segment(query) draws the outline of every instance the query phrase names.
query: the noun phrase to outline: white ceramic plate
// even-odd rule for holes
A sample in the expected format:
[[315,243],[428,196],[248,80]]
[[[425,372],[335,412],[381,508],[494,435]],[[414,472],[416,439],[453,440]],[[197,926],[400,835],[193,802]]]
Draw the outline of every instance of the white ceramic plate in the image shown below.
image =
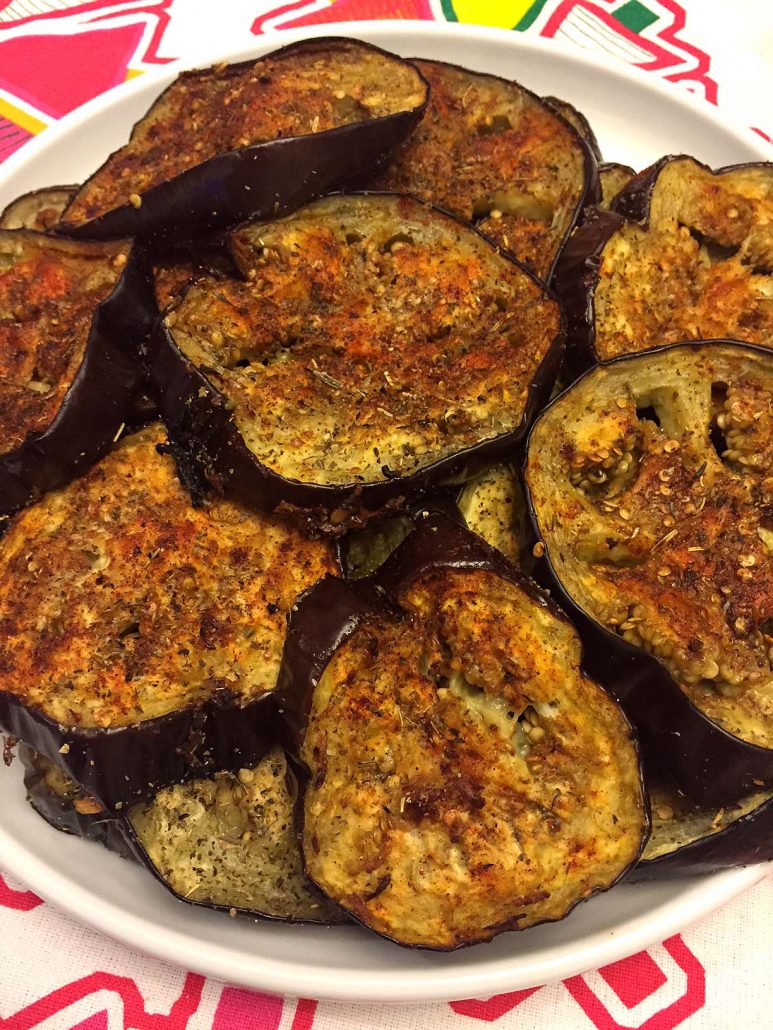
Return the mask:
[[[563,922],[500,936],[496,941],[447,956],[401,949],[359,929],[308,927],[252,922],[180,904],[141,869],[85,841],[65,836],[48,827],[25,803],[19,763],[0,772],[0,864],[48,900],[88,924],[136,948],[210,976],[274,992],[323,998],[399,1002],[481,997],[542,984],[615,961],[662,940],[761,880],[765,867],[738,869],[690,880],[620,887],[579,907]],[[748,131],[727,127],[712,108],[625,66],[600,64],[594,57],[504,31],[428,23],[368,22],[269,36],[242,53],[202,54],[202,63],[222,59],[241,60],[308,35],[352,34],[403,54],[437,58],[517,79],[539,93],[565,97],[589,116],[606,157],[640,167],[667,152],[688,152],[715,166],[770,157],[770,151]],[[129,129],[176,72],[168,67],[160,76],[144,76],[93,101],[51,129],[0,168],[0,207],[17,195],[36,186],[81,180],[126,139]]]

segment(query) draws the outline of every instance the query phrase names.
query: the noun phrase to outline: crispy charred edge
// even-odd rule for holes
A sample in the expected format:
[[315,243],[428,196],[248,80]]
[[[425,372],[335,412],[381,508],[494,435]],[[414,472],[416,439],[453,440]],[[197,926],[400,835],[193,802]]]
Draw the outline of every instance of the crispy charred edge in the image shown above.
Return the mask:
[[[416,527],[373,575],[352,582],[326,577],[299,597],[291,612],[277,687],[275,691],[282,743],[300,770],[299,781],[303,788],[308,782],[308,772],[299,759],[314,691],[331,657],[367,617],[377,614],[394,617],[401,612],[393,597],[423,574],[443,569],[488,571],[514,584],[532,600],[561,622],[572,624],[562,609],[534,582],[526,577],[506,557],[463,526],[458,510],[452,514],[444,502],[440,507],[416,513]],[[638,777],[644,796],[642,840],[635,858],[611,883],[574,902],[560,918],[562,919],[589,897],[605,892],[624,879],[639,860],[650,833],[650,814],[644,791],[644,768],[637,735],[623,708],[624,722],[637,755]],[[360,920],[356,913],[346,909],[348,917],[396,944],[413,949],[450,952],[469,947],[481,941],[464,941],[444,947],[418,944],[407,945]],[[492,936],[519,928],[517,918],[492,928]],[[299,840],[304,836],[302,789],[297,806]],[[582,674],[592,677],[582,661]]]
[[[479,72],[448,62],[433,60],[433,64],[460,70],[471,75],[503,83],[510,88],[515,87],[537,104],[547,108],[551,115],[563,124],[575,139],[583,154],[584,185],[569,219],[565,233],[557,248],[552,262],[544,277],[544,281],[549,287],[554,288],[554,277],[560,256],[575,227],[581,222],[586,209],[601,202],[601,190],[598,173],[598,160],[593,146],[551,101],[556,104],[571,107],[567,102],[548,97],[541,97],[518,82],[502,77]],[[585,119],[573,106],[572,109],[579,118]],[[511,253],[507,255],[519,263],[516,255]],[[425,58],[414,57],[409,60],[415,62]],[[588,127],[595,143],[595,137],[588,123]],[[503,248],[499,248],[501,253],[509,253]]]
[[[145,867],[166,890],[180,901],[198,907],[272,921],[326,925],[350,921],[342,910],[335,916],[330,913],[320,919],[310,915],[300,917],[276,915],[256,908],[191,900],[174,890],[151,859],[132,822],[132,808],[125,813],[112,815],[103,809],[99,812],[99,803],[87,794],[80,785],[69,779],[60,789],[53,788],[46,775],[45,760],[32,749],[22,744],[18,752],[24,768],[24,784],[29,802],[36,812],[56,830],[97,843],[116,853]],[[290,798],[297,794],[297,781],[289,764],[284,776]]]
[[82,361],[55,417],[43,432],[30,434],[20,446],[0,457],[0,517],[13,514],[49,490],[65,485],[83,472],[108,451],[125,426],[133,421],[135,400],[145,382],[143,350],[157,313],[146,252],[142,246],[133,243],[123,273],[109,296],[95,308]]
[[[167,233],[174,244],[252,218],[273,217],[288,213],[365,170],[378,165],[412,130],[422,118],[429,99],[429,86],[416,68],[417,83],[424,89],[424,98],[416,108],[303,136],[287,137],[256,144],[216,156],[146,191],[138,208],[129,203],[84,223],[68,223],[66,209],[57,230],[63,234],[81,238],[107,239],[125,235],[154,239],[155,244],[164,247]],[[314,52],[335,44],[356,45],[405,65],[403,58],[363,41],[331,36],[291,44],[263,56],[275,58]],[[255,64],[254,60],[230,66],[231,74]],[[218,210],[212,210],[215,199]]]
[[601,360],[595,346],[596,335],[595,320],[595,294],[603,252],[608,240],[625,224],[626,219],[613,211],[606,211],[598,206],[588,210],[581,224],[574,231],[559,254],[552,281],[552,286],[563,308],[567,322],[567,339],[563,366],[561,372],[564,381],[570,383]]
[[[556,599],[581,636],[587,673],[613,695],[637,728],[644,756],[657,770],[664,769],[688,797],[700,805],[709,806],[735,802],[759,784],[773,781],[773,750],[741,740],[712,721],[689,700],[659,658],[630,643],[591,617],[574,599],[558,575],[549,553],[549,542],[543,535],[529,485],[529,453],[538,427],[558,403],[563,401],[580,382],[595,372],[591,367],[552,401],[535,420],[527,439],[522,476],[532,534],[531,558],[525,561],[529,574]],[[645,352],[653,357],[680,348],[728,347],[743,353],[753,352],[769,360],[771,352],[761,346],[723,340],[695,340],[667,345]],[[602,362],[598,367],[611,368],[623,362],[643,357],[641,352]]]
[[[226,398],[180,350],[163,318],[156,321],[149,343],[149,374],[156,402],[169,433],[171,447],[183,480],[195,499],[212,492],[237,499],[264,512],[276,511],[305,526],[310,535],[342,536],[347,531],[364,527],[375,515],[411,509],[421,498],[453,481],[468,480],[481,468],[509,455],[524,438],[532,420],[547,400],[562,364],[566,322],[559,302],[559,328],[529,384],[521,424],[511,431],[478,443],[429,464],[408,476],[372,482],[335,485],[306,483],[284,477],[263,465],[245,444]],[[557,296],[531,270],[464,220],[430,204],[411,197],[412,202],[478,236],[499,255],[514,264],[542,290],[545,297],[555,301]],[[394,192],[355,191],[345,197],[400,197]]]
[[44,232],[54,229],[65,209],[79,188],[76,184],[46,187],[26,193],[12,201],[0,213],[0,229],[15,229],[24,228]]
[[229,771],[257,763],[273,743],[274,711],[270,692],[242,707],[230,693],[222,692],[201,703],[128,726],[106,730],[66,726],[57,722],[37,708],[26,705],[10,692],[2,691],[0,695],[0,724],[6,732],[20,739],[47,758],[112,813],[120,812],[133,803],[151,796],[162,787],[222,770]]
[[20,745],[18,754],[24,769],[24,783],[28,801],[35,811],[50,825],[58,831],[95,842],[126,858],[134,858],[134,852],[127,839],[122,820],[110,815],[76,783],[68,778],[69,788],[63,791],[55,790],[47,780],[44,764],[37,753],[26,745]]
[[603,159],[601,149],[594,131],[587,117],[578,109],[566,100],[553,96],[543,96],[543,102],[548,107],[564,121],[569,123],[587,144],[600,167]]
[[[628,882],[634,882],[699,874],[736,866],[754,864],[773,860],[773,797],[769,797],[750,811],[736,818],[722,829],[688,841],[669,852],[652,859],[641,858],[628,877]],[[673,820],[678,826],[679,818],[678,814]],[[720,814],[721,810],[713,806],[713,811]],[[675,794],[677,788],[671,787]]]

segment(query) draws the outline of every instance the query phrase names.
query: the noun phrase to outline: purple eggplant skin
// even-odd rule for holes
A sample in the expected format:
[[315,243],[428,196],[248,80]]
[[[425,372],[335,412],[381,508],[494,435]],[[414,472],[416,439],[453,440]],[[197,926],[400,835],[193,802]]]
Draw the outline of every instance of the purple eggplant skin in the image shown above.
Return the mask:
[[609,239],[625,222],[623,215],[592,206],[587,212],[584,219],[569,238],[559,254],[552,279],[552,286],[563,308],[567,323],[567,343],[562,370],[563,382],[571,383],[587,370],[600,362],[595,346],[595,293],[603,251]]
[[[384,160],[394,147],[405,139],[423,116],[429,97],[428,84],[416,71],[425,89],[423,101],[413,109],[308,135],[282,138],[245,147],[216,156],[144,192],[140,208],[127,204],[81,224],[69,223],[66,210],[57,231],[67,236],[92,239],[112,239],[118,237],[152,238],[162,248],[166,241],[176,245],[251,218],[262,218],[285,214],[326,193],[353,176]],[[326,37],[294,43],[272,52],[271,57],[303,54],[351,40],[343,37]],[[396,56],[359,40],[359,45],[397,60]],[[254,66],[254,59],[231,67],[235,70]]]
[[[522,423],[514,430],[452,454],[408,476],[383,480],[375,483],[331,485],[300,482],[285,478],[263,465],[245,445],[226,400],[199,369],[181,353],[163,319],[157,320],[149,342],[149,374],[156,402],[169,431],[172,449],[185,482],[194,497],[213,491],[268,512],[277,510],[307,524],[310,533],[342,534],[348,529],[362,527],[374,513],[408,509],[423,497],[450,482],[470,477],[482,467],[509,457],[524,438],[531,421],[546,402],[562,364],[565,334],[564,314],[560,310],[560,327],[529,385]],[[478,232],[483,239],[504,257],[512,261],[542,289],[548,298],[555,300],[553,292],[525,266]],[[473,227],[455,216],[420,201],[414,201],[464,226],[466,232],[477,232]],[[378,196],[366,190],[348,196]]]
[[597,163],[601,164],[603,160],[602,152],[596,136],[586,116],[566,100],[553,96],[543,96],[543,101],[552,111],[564,121],[569,123],[586,143]]
[[[537,603],[563,622],[569,621],[563,611],[536,583],[529,579],[503,555],[465,527],[458,512],[444,500],[436,507],[431,501],[424,511],[418,510],[414,516],[416,527],[373,575],[354,581],[337,580],[328,576],[302,594],[290,614],[281,667],[275,692],[280,739],[297,769],[301,789],[296,807],[296,822],[299,841],[303,835],[303,786],[309,775],[299,759],[313,693],[325,668],[335,652],[368,616],[379,613],[393,617],[398,611],[391,597],[414,579],[432,570],[473,569],[489,571],[514,583]],[[639,778],[644,785],[644,766],[635,730],[629,722],[631,737],[637,747]],[[645,792],[644,816],[646,824],[641,846],[642,851],[650,833],[650,814]],[[422,945],[407,945],[379,931],[379,936],[413,950],[435,950]],[[630,873],[630,866],[607,889],[613,887]],[[355,922],[359,922],[356,914],[346,909],[346,914]],[[470,945],[460,944],[454,951]],[[571,909],[585,899],[580,898]]]
[[752,811],[742,816],[719,832],[694,840],[670,853],[650,860],[641,860],[628,876],[628,883],[665,878],[673,878],[712,872],[725,868],[761,863],[773,860],[773,798],[769,798]]
[[0,517],[11,515],[50,490],[64,485],[82,473],[107,452],[124,426],[132,420],[135,398],[145,380],[142,350],[157,314],[145,248],[134,244],[121,277],[112,292],[95,310],[82,363],[54,419],[43,432],[30,434],[20,446],[0,456]]
[[[53,230],[65,208],[78,190],[77,184],[45,187],[25,194],[10,202],[0,213],[0,229],[14,229],[23,228],[46,232]],[[41,214],[48,212],[47,216],[41,220]]]
[[[556,573],[546,542],[542,538],[526,474],[531,436],[543,416],[572,389],[571,384],[544,409],[531,428],[522,468],[522,480],[532,532],[532,549],[526,549],[526,567],[529,573],[558,603],[578,630],[583,644],[586,671],[616,698],[637,728],[645,757],[655,769],[663,769],[686,795],[699,805],[718,806],[736,801],[762,783],[773,781],[773,751],[741,740],[721,728],[692,704],[658,658],[628,642],[599,623],[578,606],[564,588]],[[730,340],[713,341],[697,340],[654,349],[651,353],[662,353],[674,347],[703,346],[710,342],[747,348],[768,356],[767,349]],[[602,364],[610,366],[642,355],[637,353],[618,357]],[[580,379],[593,372],[591,367]]]
[[222,770],[232,770],[258,763],[273,744],[273,704],[270,692],[241,708],[226,692],[205,701],[143,722],[112,729],[66,727],[32,707],[25,706],[8,691],[0,693],[0,724],[6,732],[20,739],[53,762],[113,814],[152,795],[161,787]]

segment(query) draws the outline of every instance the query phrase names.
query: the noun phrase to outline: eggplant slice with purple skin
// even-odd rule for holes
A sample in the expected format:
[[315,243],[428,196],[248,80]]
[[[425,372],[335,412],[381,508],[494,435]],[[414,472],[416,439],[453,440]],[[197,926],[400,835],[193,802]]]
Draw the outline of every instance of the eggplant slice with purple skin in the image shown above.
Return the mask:
[[601,189],[601,199],[599,207],[605,210],[610,210],[617,196],[635,176],[636,172],[632,167],[612,162],[604,162],[599,165],[599,178]]
[[141,248],[126,241],[98,243],[63,240],[24,229],[0,230],[0,516],[9,516],[46,491],[61,486],[82,472],[107,451],[132,415],[133,401],[145,377],[140,353],[156,315],[146,260]]
[[532,520],[539,539],[541,574],[582,631],[589,671],[614,691],[642,733],[646,754],[673,775],[681,790],[701,805],[723,805],[773,780],[773,522],[773,352],[725,340],[672,346],[602,364],[584,375],[542,412],[529,437],[525,479]]
[[26,746],[21,751],[28,799],[37,812],[56,829],[93,841],[145,866],[177,899],[200,906],[276,920],[327,924],[347,922],[345,915],[310,886],[303,875],[301,851],[294,824],[294,807],[298,789],[296,779],[280,748],[274,748],[254,766],[164,787],[152,797],[133,806],[123,815],[112,815],[52,763]]
[[378,514],[400,509],[440,485],[469,478],[482,465],[512,450],[553,385],[563,344],[561,310],[542,283],[474,229],[416,199],[395,194],[335,194],[274,222],[247,224],[232,235],[233,252],[244,279],[203,279],[193,284],[157,327],[151,347],[151,378],[179,460],[204,489],[215,488],[259,508],[292,512],[314,529],[338,535]]
[[507,557],[517,567],[520,563],[520,554],[525,540],[529,534],[527,509],[518,474],[509,463],[501,463],[485,470],[463,487],[457,499],[457,507],[468,528]]
[[304,594],[291,614],[276,699],[289,742],[308,771],[301,823],[306,875],[356,920],[400,945],[449,950],[490,939],[502,932],[562,918],[580,901],[615,884],[638,858],[649,828],[637,748],[629,722],[613,699],[580,671],[580,642],[567,619],[500,555],[448,516],[428,514],[374,576],[354,583],[328,578]]
[[77,185],[47,187],[29,192],[10,202],[0,214],[0,229],[29,229],[41,232],[48,232],[55,228],[63,212],[79,188]]
[[373,188],[411,193],[469,221],[549,281],[557,254],[587,205],[596,203],[600,197],[595,155],[574,127],[541,98],[517,83],[441,62],[417,59],[413,62],[430,84],[430,99],[425,116],[384,169],[369,183]]
[[755,792],[723,806],[700,806],[690,801],[669,779],[662,777],[646,778],[651,810],[652,832],[637,867],[629,875],[629,881],[698,874],[729,867],[773,860],[773,787],[756,786]]
[[738,165],[715,171],[687,156],[666,157],[634,177],[614,199],[612,211],[591,211],[563,248],[552,282],[566,310],[568,325],[567,366],[575,375],[599,361],[684,340],[729,338],[770,347],[773,334],[773,163]]
[[262,757],[272,739],[270,698],[280,664],[286,617],[298,593],[338,567],[332,546],[305,538],[298,529],[218,498],[196,510],[177,477],[161,426],[155,425],[125,439],[85,476],[14,517],[0,547],[0,727],[44,754],[112,812],[162,786],[211,771],[243,767]]
[[543,102],[572,126],[582,139],[586,142],[598,164],[600,170],[603,159],[601,149],[594,131],[588,119],[581,111],[565,100],[554,96],[547,95],[542,98]]
[[252,217],[265,218],[292,210],[383,160],[420,120],[428,100],[428,86],[415,67],[394,55],[357,40],[334,37],[297,42],[256,60],[183,73],[165,90],[133,130],[129,142],[113,154],[82,187],[64,213],[59,232],[91,238],[160,236],[160,244],[196,237]]

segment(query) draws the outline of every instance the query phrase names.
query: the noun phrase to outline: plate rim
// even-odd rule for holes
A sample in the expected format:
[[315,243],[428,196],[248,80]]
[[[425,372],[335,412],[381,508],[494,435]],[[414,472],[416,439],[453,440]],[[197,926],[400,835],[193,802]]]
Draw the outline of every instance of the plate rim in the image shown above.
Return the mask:
[[[689,879],[678,905],[658,914],[657,930],[647,932],[648,914],[629,919],[624,930],[595,931],[593,948],[587,955],[583,940],[557,946],[557,956],[532,960],[528,955],[504,956],[479,967],[440,966],[428,969],[419,963],[411,971],[347,970],[343,980],[332,969],[298,968],[264,954],[236,953],[233,946],[205,941],[205,948],[190,950],[200,938],[152,922],[116,902],[97,897],[61,868],[54,868],[18,840],[0,822],[0,863],[9,873],[59,909],[130,948],[218,980],[295,997],[356,1002],[425,1003],[480,997],[543,985],[599,967],[657,943],[713,911],[763,879],[773,867],[773,863],[732,869]],[[111,108],[116,101],[164,83],[184,68],[225,59],[239,60],[300,39],[334,35],[365,38],[378,43],[381,36],[402,37],[421,47],[422,38],[461,35],[484,44],[491,39],[517,50],[562,57],[591,74],[598,72],[633,83],[716,125],[727,136],[757,153],[763,159],[772,159],[770,147],[749,128],[738,125],[727,112],[636,67],[564,43],[491,27],[423,20],[366,20],[290,29],[273,29],[255,37],[251,45],[214,53],[204,48],[102,93],[47,128],[0,165],[0,189],[44,155],[49,146]],[[395,995],[397,980],[401,994]]]

